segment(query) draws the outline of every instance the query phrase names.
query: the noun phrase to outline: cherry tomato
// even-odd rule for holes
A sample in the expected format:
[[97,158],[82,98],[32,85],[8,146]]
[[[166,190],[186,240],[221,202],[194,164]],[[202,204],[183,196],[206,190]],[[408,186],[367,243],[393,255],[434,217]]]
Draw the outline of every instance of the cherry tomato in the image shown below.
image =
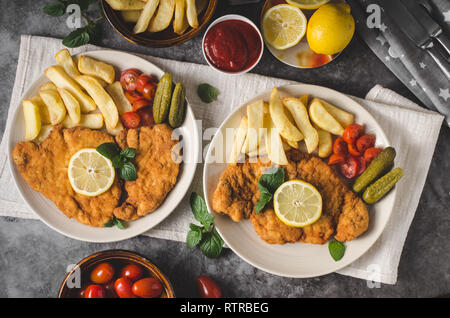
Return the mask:
[[358,160],[355,159],[355,157],[349,157],[346,162],[340,165],[340,170],[342,175],[348,179],[351,179],[355,177],[360,169]]
[[122,113],[121,118],[122,122],[125,127],[129,129],[133,129],[139,127],[140,122],[140,118],[138,114],[134,112],[127,112],[123,114]]
[[89,285],[86,289],[84,294],[84,298],[107,298],[106,291],[103,286],[97,285]]
[[355,144],[348,144],[348,151],[351,155],[356,156],[360,156],[363,154],[359,152],[356,147]]
[[368,165],[369,165],[374,158],[382,151],[382,149],[374,147],[372,147],[367,149],[366,149],[364,153],[364,160],[367,166]]
[[153,116],[153,112],[151,107],[146,107],[148,108],[139,109],[137,112],[141,119],[141,125],[144,126],[148,126],[150,127],[154,125],[155,123]]
[[354,144],[358,138],[362,133],[363,135],[364,130],[363,126],[362,126],[358,124],[352,124],[348,126],[347,126],[344,131],[343,136],[344,141],[345,141],[349,144]]
[[362,174],[366,168],[366,164],[364,159],[363,156],[356,156],[358,157],[354,157],[358,162],[359,168],[357,174],[358,175]]
[[345,163],[345,157],[343,155],[339,154],[332,154],[329,159],[328,164],[329,165],[333,165]]
[[156,91],[157,86],[156,83],[152,82],[148,82],[144,87],[142,91],[144,98],[152,102]]
[[198,289],[200,293],[203,298],[221,298],[222,294],[221,290],[219,287],[210,277],[206,276],[199,276],[197,279],[197,283]]
[[112,281],[110,282],[104,286],[104,287],[109,298],[116,298],[118,297],[115,291],[114,285],[114,281]]
[[140,297],[147,298],[153,298],[161,295],[163,288],[162,284],[161,283],[158,279],[152,277],[150,278],[144,278],[137,281],[133,284],[132,289],[133,294]]
[[84,298],[85,294],[85,293],[87,286],[85,286],[81,288],[78,293],[79,298]]
[[126,265],[122,270],[120,275],[121,277],[125,277],[131,280],[131,281],[135,281],[142,277],[143,273],[143,271],[141,267],[139,265],[135,264],[128,264],[130,265]]
[[146,74],[142,74],[137,78],[136,85],[136,90],[141,93],[143,93],[144,88],[147,84],[152,82],[154,78]]
[[106,262],[98,264],[91,272],[90,278],[93,283],[100,284],[105,284],[109,282],[113,277],[115,272],[113,266],[110,264]]
[[138,93],[134,91],[128,92],[129,91],[125,91],[125,93],[124,93],[126,97],[130,103],[133,103],[138,100],[144,100],[144,97]]
[[136,90],[137,83],[137,79],[142,73],[141,71],[135,68],[131,68],[125,70],[121,73],[120,82],[124,90],[128,91],[132,91]]
[[362,136],[358,138],[358,139],[356,142],[356,146],[358,150],[360,153],[364,153],[365,150],[374,146],[375,144],[376,138],[374,135],[370,134],[366,134]]
[[125,277],[120,277],[122,278],[117,279],[114,284],[114,288],[118,297],[121,298],[136,298],[132,291],[132,281]]
[[135,112],[140,109],[150,106],[151,106],[151,102],[143,98],[144,99],[141,99],[137,100],[132,103],[133,111]]
[[342,137],[338,137],[335,141],[333,145],[333,152],[336,154],[340,154],[345,157],[346,156],[348,152],[347,148],[347,144]]

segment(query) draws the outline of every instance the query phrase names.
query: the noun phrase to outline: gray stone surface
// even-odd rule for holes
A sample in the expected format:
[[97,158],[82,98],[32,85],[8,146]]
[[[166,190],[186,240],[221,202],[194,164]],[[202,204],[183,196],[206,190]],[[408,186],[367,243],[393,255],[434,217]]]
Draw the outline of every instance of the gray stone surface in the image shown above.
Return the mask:
[[[2,279],[1,297],[54,297],[68,265],[76,262],[88,255],[97,251],[116,248],[136,251],[146,256],[163,269],[173,283],[178,296],[185,297],[197,296],[195,281],[197,276],[203,274],[210,275],[222,286],[225,296],[232,297],[431,297],[450,293],[450,213],[450,186],[449,181],[450,129],[442,127],[432,164],[416,215],[409,232],[399,267],[399,277],[396,286],[383,285],[379,288],[368,288],[365,281],[336,274],[310,279],[293,279],[277,277],[258,270],[247,264],[231,251],[227,249],[218,260],[207,259],[197,250],[189,251],[184,243],[155,239],[142,236],[120,242],[108,244],[93,244],[76,241],[62,236],[39,221],[10,218],[0,218],[0,275]],[[267,52],[254,71],[256,73],[326,86],[347,93],[362,97],[377,83],[392,89],[417,102],[415,98],[371,52],[356,35],[351,44],[338,59],[328,66],[314,70],[297,70],[283,65]],[[63,18],[46,17],[40,8],[50,1],[14,1],[0,0],[0,73],[2,77],[0,95],[0,129],[3,134],[16,68],[21,34],[63,37],[69,32]],[[201,34],[189,42],[177,47],[161,49],[138,47],[128,42],[115,33],[105,20],[100,23],[103,35],[99,44],[107,47],[174,59],[205,64],[201,52]],[[241,13],[257,22],[261,5],[251,5],[231,7],[221,0],[215,17],[228,13]]]

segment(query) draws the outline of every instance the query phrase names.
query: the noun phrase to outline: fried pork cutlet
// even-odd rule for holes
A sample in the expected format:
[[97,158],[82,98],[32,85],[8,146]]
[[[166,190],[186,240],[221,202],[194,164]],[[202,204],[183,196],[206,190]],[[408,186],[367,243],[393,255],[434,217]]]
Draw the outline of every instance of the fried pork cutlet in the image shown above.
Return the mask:
[[135,148],[137,152],[134,162],[137,170],[137,181],[125,181],[125,189],[128,195],[124,203],[115,209],[114,213],[116,217],[125,220],[134,220],[151,212],[161,205],[167,195],[172,189],[176,183],[179,171],[178,153],[176,151],[176,147],[178,139],[172,137],[172,129],[163,123],[152,127],[143,127],[136,129],[124,130],[116,137],[116,141],[122,149],[129,147]]
[[255,230],[264,241],[273,244],[282,244],[290,242],[305,242],[315,244],[325,244],[335,232],[335,238],[340,241],[348,241],[352,240],[367,230],[369,219],[367,207],[346,185],[333,169],[324,162],[320,158],[300,152],[296,150],[292,150],[287,153],[289,163],[284,168],[288,179],[299,179],[311,183],[321,193],[323,204],[322,214],[318,221],[306,227],[298,228],[287,226],[277,217],[270,206],[259,213],[254,213],[254,206],[259,199],[259,190],[256,185],[262,172],[260,163],[251,163],[247,161],[227,168],[221,177],[213,198],[213,210],[229,215],[236,223],[244,218],[250,218]]
[[12,158],[26,182],[36,191],[41,193],[55,204],[67,217],[75,219],[84,224],[97,227],[103,227],[113,216],[114,210],[119,203],[121,195],[121,187],[117,176],[109,190],[98,196],[94,197],[85,196],[74,192],[70,184],[67,170],[71,156],[78,151],[84,148],[95,148],[104,142],[114,142],[113,137],[103,132],[80,127],[69,129],[64,129],[60,126],[55,126],[49,136],[39,144],[32,142],[19,142],[12,153]]

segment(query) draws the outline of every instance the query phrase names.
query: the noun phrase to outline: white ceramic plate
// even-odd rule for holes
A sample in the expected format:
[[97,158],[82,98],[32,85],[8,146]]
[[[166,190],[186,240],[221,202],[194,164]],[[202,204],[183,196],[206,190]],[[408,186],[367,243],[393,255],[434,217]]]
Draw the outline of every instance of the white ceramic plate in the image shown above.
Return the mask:
[[[144,217],[128,223],[128,227],[122,231],[116,227],[108,228],[100,228],[90,227],[68,218],[49,200],[39,193],[32,190],[22,177],[10,157],[9,163],[16,185],[24,200],[43,222],[55,230],[71,238],[91,242],[112,242],[127,239],[138,235],[154,227],[168,216],[177,206],[185,195],[193,179],[196,168],[200,142],[197,125],[192,111],[188,103],[184,124],[178,129],[184,141],[183,154],[184,161],[180,168],[177,184],[168,195],[163,203],[158,209]],[[154,75],[159,78],[165,73],[161,69],[149,62],[134,55],[122,52],[107,50],[85,52],[81,54],[101,60],[112,65],[116,68],[116,78],[124,68],[137,68],[145,73]],[[17,143],[24,140],[24,124],[22,108],[19,104],[13,116],[9,132],[8,149],[10,154]],[[38,93],[38,87],[49,80],[43,74],[28,88],[22,98],[30,98]]]
[[[362,235],[353,241],[346,243],[346,251],[344,257],[336,263],[330,256],[327,244],[321,245],[316,245],[305,243],[294,243],[282,245],[272,245],[265,242],[257,235],[250,221],[246,219],[236,224],[227,216],[215,213],[215,223],[218,231],[228,246],[243,259],[254,266],[269,273],[287,277],[313,277],[327,274],[338,270],[353,262],[367,251],[374,243],[382,232],[393,209],[396,193],[395,187],[386,197],[370,208],[370,221],[368,230]],[[377,138],[376,146],[385,147],[390,144],[382,129],[372,116],[361,106],[353,100],[345,95],[331,89],[313,85],[298,84],[281,87],[279,89],[281,96],[299,96],[305,94],[323,99],[343,109],[355,114],[355,121],[365,126],[366,132],[375,134]],[[225,128],[237,128],[241,119],[246,113],[246,105],[260,99],[269,100],[271,89],[250,100],[239,108],[224,121],[215,137],[212,141],[208,150],[204,172],[204,191],[208,208],[212,212],[212,198],[220,177],[227,166],[227,163],[212,163],[212,149],[216,153],[230,148],[234,138],[226,138],[224,143],[220,142],[220,135],[226,136]]]

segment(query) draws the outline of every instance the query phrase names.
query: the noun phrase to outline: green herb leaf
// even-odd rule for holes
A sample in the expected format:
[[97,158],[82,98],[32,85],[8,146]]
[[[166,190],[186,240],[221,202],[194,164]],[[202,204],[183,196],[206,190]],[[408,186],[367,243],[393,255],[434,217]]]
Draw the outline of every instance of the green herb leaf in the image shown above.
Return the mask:
[[72,2],[79,5],[82,12],[87,11],[90,5],[98,1],[96,0],[74,0],[70,1]]
[[220,254],[222,250],[224,242],[223,240],[218,233],[215,230],[211,232],[207,232],[203,234],[203,237],[200,243],[200,248],[204,255],[205,255],[210,258],[217,258]]
[[279,168],[275,167],[268,170],[261,176],[259,180],[259,184],[260,184],[266,188],[273,195],[280,185],[284,182],[285,178],[285,173],[283,168]]
[[136,154],[136,149],[134,148],[126,148],[120,152],[120,157],[124,158],[131,159],[135,158]]
[[192,248],[199,244],[202,238],[202,231],[203,231],[202,227],[196,225],[191,223],[190,226],[190,230],[187,235],[186,241],[188,248]]
[[198,95],[203,102],[206,103],[210,103],[216,100],[217,100],[217,98],[220,93],[216,88],[206,83],[204,83],[199,85],[197,91]]
[[104,227],[113,227],[115,225],[114,220],[114,218],[112,219],[106,223],[105,222]]
[[120,229],[125,229],[125,225],[122,223],[123,221],[115,217],[113,217],[110,221],[104,224],[104,227],[111,227],[116,226]]
[[120,169],[120,177],[126,181],[135,181],[137,178],[137,172],[135,166],[130,162],[125,162]]
[[70,33],[69,35],[64,38],[62,42],[66,47],[73,48],[81,46],[87,44],[90,40],[90,36],[85,26],[82,28],[78,28]]
[[112,142],[108,143],[104,143],[97,147],[96,150],[98,152],[105,157],[111,160],[112,160],[121,153],[121,151],[117,144]]
[[117,168],[121,169],[126,161],[121,157],[119,156],[114,157],[112,160],[111,159],[113,167],[116,168]]
[[45,13],[51,16],[60,16],[64,15],[66,7],[66,6],[63,2],[59,1],[58,1],[47,4],[43,9],[44,13]]
[[346,247],[345,246],[343,243],[335,240],[328,242],[328,247],[330,254],[335,261],[339,261],[344,256]]
[[190,197],[190,203],[193,214],[194,214],[194,218],[204,226],[207,231],[209,231],[210,227],[213,223],[214,219],[213,215],[209,213],[204,200],[201,196],[194,192],[193,192]]
[[259,200],[255,206],[255,212],[258,213],[265,207],[267,203],[269,203],[272,199],[273,196],[272,195],[265,187],[258,183],[258,187],[260,190],[260,196]]

